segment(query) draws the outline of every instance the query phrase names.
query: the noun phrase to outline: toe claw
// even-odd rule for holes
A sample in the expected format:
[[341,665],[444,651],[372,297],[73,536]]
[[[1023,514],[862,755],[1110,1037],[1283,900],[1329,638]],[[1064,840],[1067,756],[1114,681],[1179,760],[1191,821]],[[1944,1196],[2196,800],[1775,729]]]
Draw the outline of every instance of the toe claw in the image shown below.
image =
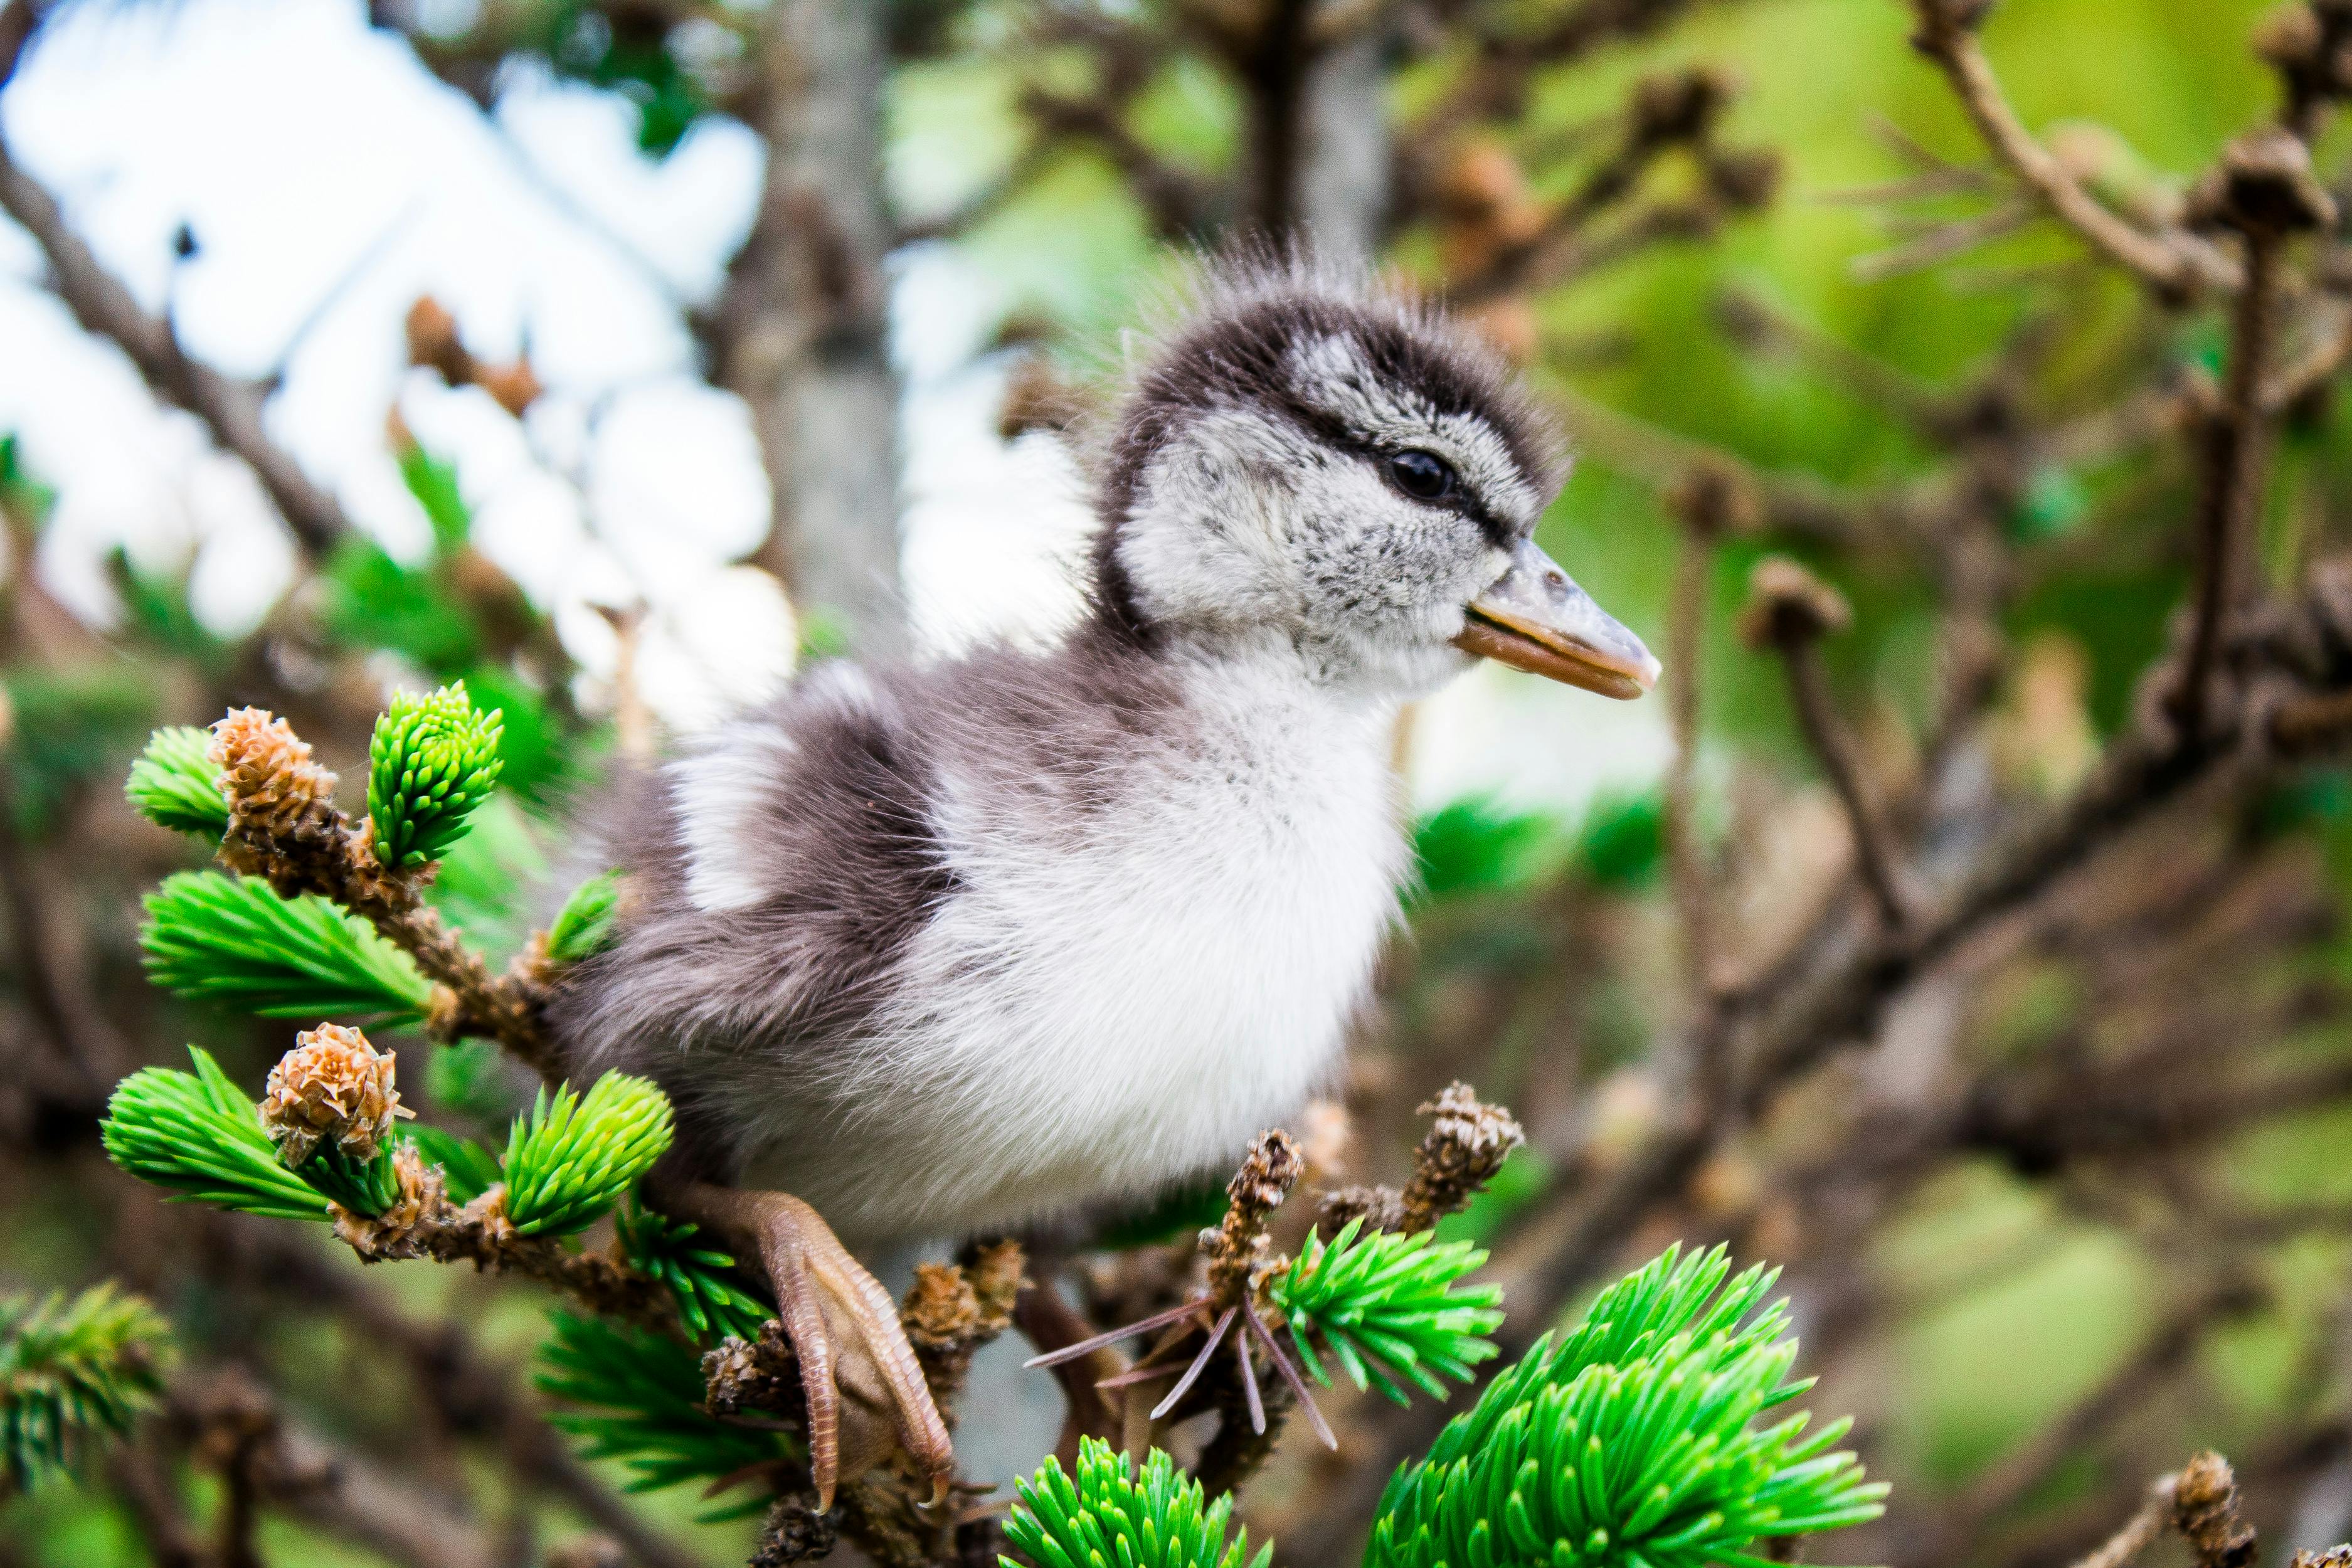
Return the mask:
[[798,1352],[806,1408],[811,1480],[821,1510],[831,1507],[840,1483],[857,1479],[898,1446],[931,1481],[934,1506],[950,1493],[955,1465],[951,1442],[889,1294],[847,1251],[813,1207],[787,1194],[697,1186],[686,1205],[689,1217],[710,1217],[719,1228],[744,1236],[766,1269],[786,1332]]

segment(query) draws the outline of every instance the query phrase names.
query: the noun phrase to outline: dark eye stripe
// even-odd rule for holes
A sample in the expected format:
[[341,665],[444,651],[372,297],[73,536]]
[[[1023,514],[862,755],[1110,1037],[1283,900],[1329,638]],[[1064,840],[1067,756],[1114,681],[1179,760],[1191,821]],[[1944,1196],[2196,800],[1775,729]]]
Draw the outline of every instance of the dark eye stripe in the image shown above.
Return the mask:
[[[1357,436],[1342,420],[1286,387],[1283,395],[1269,399],[1272,408],[1313,439],[1380,468],[1394,452]],[[1441,500],[1419,503],[1454,510],[1470,520],[1489,542],[1504,551],[1514,547],[1519,535],[1486,507],[1467,482],[1457,482],[1450,494]]]

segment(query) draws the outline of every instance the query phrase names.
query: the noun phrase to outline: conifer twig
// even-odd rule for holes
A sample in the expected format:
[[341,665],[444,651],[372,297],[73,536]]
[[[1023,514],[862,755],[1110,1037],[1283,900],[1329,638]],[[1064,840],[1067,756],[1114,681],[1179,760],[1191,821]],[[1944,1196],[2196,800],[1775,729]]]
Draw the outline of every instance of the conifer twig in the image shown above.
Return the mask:
[[1462,1211],[1498,1172],[1507,1158],[1526,1141],[1524,1131],[1507,1108],[1481,1101],[1470,1085],[1457,1080],[1417,1110],[1434,1121],[1415,1150],[1413,1173],[1401,1194],[1399,1229],[1410,1233],[1432,1229],[1441,1218]]
[[2151,1485],[2140,1507],[2113,1536],[2074,1563],[2073,1568],[2127,1568],[2161,1532],[2172,1511],[2174,1488],[2178,1477],[2166,1476]]
[[572,1251],[559,1236],[522,1235],[505,1216],[505,1188],[496,1187],[463,1206],[452,1202],[445,1192],[440,1170],[426,1166],[413,1148],[403,1148],[396,1156],[401,1194],[393,1208],[373,1220],[339,1209],[334,1229],[363,1263],[425,1258],[446,1263],[471,1263],[478,1270],[518,1274],[557,1289],[595,1313],[638,1323],[673,1336],[680,1332],[673,1304],[659,1284],[607,1252]]
[[2199,208],[2243,237],[2245,258],[2242,283],[2233,305],[2229,356],[2221,404],[2206,424],[2196,516],[2197,573],[2192,629],[2173,706],[2185,746],[2203,743],[2224,618],[2234,609],[2266,472],[2271,412],[2263,394],[2277,318],[2282,248],[2289,237],[2333,223],[2336,205],[2312,176],[2308,149],[2290,132],[2273,130],[2234,142],[2196,198]]
[[2232,292],[2243,284],[2243,270],[2210,245],[2182,230],[2150,235],[2104,206],[2025,127],[2007,100],[1978,41],[1975,29],[1990,7],[1987,0],[1913,0],[1918,25],[1912,40],[1916,48],[1942,69],[1979,135],[2011,173],[2055,216],[2108,258],[2149,283],[2162,297],[2183,300],[2201,290]]
[[2238,1488],[2231,1464],[2219,1453],[2209,1449],[2195,1456],[2176,1478],[2172,1489],[2171,1522],[2191,1547],[2198,1568],[2248,1568],[2256,1559],[2260,1541],[2254,1529],[2240,1515]]
[[1846,815],[1857,868],[1885,930],[1899,931],[1906,921],[1906,901],[1896,876],[1897,860],[1891,839],[1864,784],[1860,760],[1831,696],[1817,646],[1821,637],[1845,627],[1851,616],[1841,595],[1791,561],[1775,556],[1758,563],[1742,630],[1752,647],[1777,652],[1782,660],[1799,723]]
[[497,977],[423,898],[422,884],[415,873],[384,868],[374,853],[373,827],[356,828],[333,802],[334,775],[311,760],[310,750],[286,722],[263,710],[246,708],[215,724],[212,759],[224,771],[231,812],[219,858],[233,870],[262,878],[283,897],[318,893],[369,921],[379,932],[408,952],[425,975],[446,990],[448,1005],[437,1007],[433,1033],[445,1039],[467,1031],[487,1035],[549,1082],[561,1081],[562,1063],[540,1020],[538,986],[522,971]]

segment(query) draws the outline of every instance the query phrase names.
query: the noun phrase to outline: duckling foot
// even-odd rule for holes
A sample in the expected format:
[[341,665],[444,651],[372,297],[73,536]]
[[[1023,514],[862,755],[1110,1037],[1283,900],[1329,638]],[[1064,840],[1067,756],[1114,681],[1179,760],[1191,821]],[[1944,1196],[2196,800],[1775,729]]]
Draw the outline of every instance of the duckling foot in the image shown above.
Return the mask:
[[778,1305],[780,1320],[796,1352],[804,1397],[811,1476],[820,1510],[830,1508],[838,1484],[859,1478],[898,1447],[932,1483],[934,1503],[945,1496],[955,1471],[951,1443],[890,1296],[842,1244],[814,1207],[787,1194],[742,1190],[686,1183],[658,1194],[669,1213],[710,1227],[740,1254],[759,1258]]

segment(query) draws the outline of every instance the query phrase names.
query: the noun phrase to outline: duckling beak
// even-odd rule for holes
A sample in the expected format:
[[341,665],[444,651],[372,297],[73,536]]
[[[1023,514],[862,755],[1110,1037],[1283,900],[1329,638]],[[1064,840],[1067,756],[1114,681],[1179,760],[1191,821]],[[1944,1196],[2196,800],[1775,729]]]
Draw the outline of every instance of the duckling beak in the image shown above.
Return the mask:
[[1549,556],[1528,541],[1520,542],[1503,578],[1465,605],[1467,624],[1453,643],[1465,651],[1609,697],[1631,700],[1653,688],[1660,674],[1661,665],[1634,634],[1609,615]]

